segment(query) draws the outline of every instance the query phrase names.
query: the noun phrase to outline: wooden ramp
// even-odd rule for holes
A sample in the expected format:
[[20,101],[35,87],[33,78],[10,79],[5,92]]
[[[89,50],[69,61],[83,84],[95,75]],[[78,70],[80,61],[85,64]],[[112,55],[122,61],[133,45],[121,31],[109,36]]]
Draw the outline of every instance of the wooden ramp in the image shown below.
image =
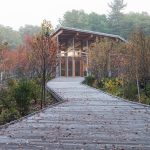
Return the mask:
[[43,111],[14,124],[10,125],[5,130],[4,128],[0,130],[0,149],[5,150],[14,150],[18,149],[29,150],[116,150],[128,150],[132,149],[139,150],[150,150],[150,107],[122,100],[111,96],[95,89],[86,86],[79,83],[84,79],[79,77],[80,78],[57,78],[48,83],[47,86],[64,99],[64,102],[57,105],[49,108]]

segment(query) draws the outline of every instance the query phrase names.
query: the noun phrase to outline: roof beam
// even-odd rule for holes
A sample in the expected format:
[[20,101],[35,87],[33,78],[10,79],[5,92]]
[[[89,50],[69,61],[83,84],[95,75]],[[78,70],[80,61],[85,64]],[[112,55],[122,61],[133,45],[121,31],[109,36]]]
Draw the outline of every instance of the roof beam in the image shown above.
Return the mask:
[[57,32],[53,37],[55,38],[64,32],[62,31],[64,30],[60,30],[59,32],[58,30],[58,34]]

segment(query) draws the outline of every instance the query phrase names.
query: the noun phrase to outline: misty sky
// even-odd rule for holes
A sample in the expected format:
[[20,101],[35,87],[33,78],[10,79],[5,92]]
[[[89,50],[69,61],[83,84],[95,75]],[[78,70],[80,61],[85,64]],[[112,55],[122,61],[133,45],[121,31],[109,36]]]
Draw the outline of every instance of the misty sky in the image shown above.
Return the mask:
[[[7,26],[10,26],[17,30],[20,26],[24,26],[25,24],[40,25],[40,24],[44,18],[45,19],[51,21],[54,27],[58,24],[58,19],[63,17],[63,15],[67,10],[78,9],[76,10],[83,9],[86,13],[95,12],[99,14],[104,14],[102,13],[108,14],[109,9],[107,4],[111,2],[113,0],[0,0],[0,24]],[[124,1],[128,4],[126,9],[123,11],[126,13],[131,11],[138,12],[147,11],[150,15],[150,0],[126,0]]]

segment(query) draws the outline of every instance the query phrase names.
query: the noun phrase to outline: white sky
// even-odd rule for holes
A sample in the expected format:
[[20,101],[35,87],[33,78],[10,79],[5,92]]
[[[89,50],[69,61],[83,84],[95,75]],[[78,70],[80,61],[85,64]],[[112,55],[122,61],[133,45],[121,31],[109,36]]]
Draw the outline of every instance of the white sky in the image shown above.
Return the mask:
[[[78,9],[76,10],[83,9],[86,13],[95,12],[101,14],[105,13],[106,14],[108,13],[109,9],[107,4],[111,2],[113,0],[0,0],[0,24],[2,24],[6,26],[10,26],[17,30],[20,26],[24,26],[26,24],[36,25],[40,25],[40,24],[44,18],[45,19],[51,21],[53,26],[55,27],[58,23],[58,19],[63,17],[63,15],[67,10]],[[145,11],[149,13],[150,15],[150,0],[124,0],[128,5],[124,12],[131,12],[129,11],[140,12]]]

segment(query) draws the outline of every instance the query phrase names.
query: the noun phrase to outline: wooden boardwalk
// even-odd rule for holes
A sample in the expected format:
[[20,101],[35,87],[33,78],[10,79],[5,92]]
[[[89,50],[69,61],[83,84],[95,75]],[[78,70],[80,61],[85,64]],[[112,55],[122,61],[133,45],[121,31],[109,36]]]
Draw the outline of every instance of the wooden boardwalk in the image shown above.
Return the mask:
[[48,108],[43,111],[14,124],[10,125],[5,130],[4,128],[0,130],[0,149],[5,150],[14,150],[18,149],[29,150],[112,150],[124,150],[128,149],[143,150],[150,150],[150,108],[139,104],[133,103],[116,98],[95,89],[86,86],[79,83],[84,79],[82,78],[57,78],[48,83],[47,86],[55,92],[66,101],[57,105],[53,107]]

